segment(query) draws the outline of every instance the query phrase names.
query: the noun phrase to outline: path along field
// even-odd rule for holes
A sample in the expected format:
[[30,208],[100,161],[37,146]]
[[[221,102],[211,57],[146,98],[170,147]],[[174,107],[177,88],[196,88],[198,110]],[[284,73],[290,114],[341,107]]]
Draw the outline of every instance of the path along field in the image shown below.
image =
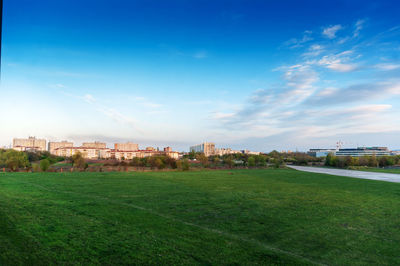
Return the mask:
[[271,170],[252,170],[128,173],[12,173],[0,174],[0,265],[28,264],[32,265],[57,264],[211,264],[215,265],[228,264],[329,264],[338,265],[377,264],[400,265],[400,184],[302,172],[287,169]]

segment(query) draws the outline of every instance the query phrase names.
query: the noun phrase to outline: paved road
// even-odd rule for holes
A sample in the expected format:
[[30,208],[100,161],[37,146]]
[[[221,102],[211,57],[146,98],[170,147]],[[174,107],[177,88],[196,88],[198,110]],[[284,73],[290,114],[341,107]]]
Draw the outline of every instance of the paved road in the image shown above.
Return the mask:
[[289,167],[297,170],[316,173],[320,173],[339,176],[353,177],[355,178],[368,179],[392,182],[400,183],[400,174],[383,173],[373,172],[358,171],[352,170],[334,169],[328,168],[310,167],[287,165]]

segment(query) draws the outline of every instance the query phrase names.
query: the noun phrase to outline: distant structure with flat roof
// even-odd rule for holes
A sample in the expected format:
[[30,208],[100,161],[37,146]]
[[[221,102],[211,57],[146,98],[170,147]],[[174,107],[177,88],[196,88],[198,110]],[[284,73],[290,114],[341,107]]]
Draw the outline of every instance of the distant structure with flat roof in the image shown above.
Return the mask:
[[196,145],[190,147],[190,151],[193,152],[198,152],[203,153],[207,156],[214,155],[215,153],[215,143],[204,142],[204,143]]
[[46,151],[46,140],[44,139],[38,139],[35,137],[29,137],[28,139],[16,138],[13,139],[13,149],[19,151]]

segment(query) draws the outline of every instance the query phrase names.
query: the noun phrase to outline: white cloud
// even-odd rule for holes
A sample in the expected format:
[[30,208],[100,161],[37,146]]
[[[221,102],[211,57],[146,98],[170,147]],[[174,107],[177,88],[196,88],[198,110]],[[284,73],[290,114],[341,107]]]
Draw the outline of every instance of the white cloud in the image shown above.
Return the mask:
[[343,28],[339,23],[338,25],[330,26],[326,28],[323,29],[322,34],[326,37],[330,39],[332,39],[336,38],[336,33]]
[[293,38],[283,43],[291,48],[295,48],[302,47],[304,43],[306,43],[313,40],[312,36],[311,38],[312,31],[308,31],[308,30],[303,33],[303,37],[301,39]]
[[348,56],[354,53],[353,52],[352,50],[348,50],[338,54],[328,55],[322,57],[318,62],[319,65],[335,71],[342,72],[349,72],[353,71],[357,69],[357,65],[353,63],[350,63],[353,59]]
[[91,94],[86,94],[83,98],[86,102],[91,104],[97,101],[96,100]]
[[356,22],[354,28],[355,26],[354,34],[353,32],[353,37],[358,37],[360,33],[360,32],[363,28],[363,26],[365,22],[366,21],[361,19]]
[[400,64],[383,63],[375,65],[375,68],[382,70],[384,70],[388,71],[398,69],[400,68]]

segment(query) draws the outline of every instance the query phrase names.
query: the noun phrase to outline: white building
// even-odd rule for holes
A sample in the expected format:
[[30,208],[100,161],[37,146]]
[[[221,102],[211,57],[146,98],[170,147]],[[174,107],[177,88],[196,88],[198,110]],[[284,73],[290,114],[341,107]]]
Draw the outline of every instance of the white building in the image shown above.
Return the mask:
[[215,143],[211,143],[205,142],[204,143],[196,145],[190,147],[190,151],[193,152],[198,152],[203,153],[207,156],[214,155],[215,153]]

